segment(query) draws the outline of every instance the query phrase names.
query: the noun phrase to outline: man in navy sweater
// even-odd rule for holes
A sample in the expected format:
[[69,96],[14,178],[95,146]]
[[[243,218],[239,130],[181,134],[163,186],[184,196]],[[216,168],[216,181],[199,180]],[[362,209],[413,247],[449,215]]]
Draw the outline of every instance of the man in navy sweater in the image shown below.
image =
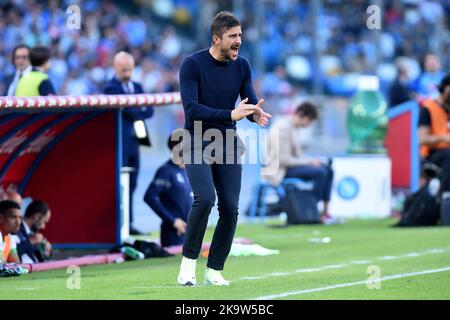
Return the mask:
[[[220,144],[222,149],[216,151],[227,158],[226,165],[221,161],[209,161],[202,156],[200,162],[186,162],[186,169],[194,194],[194,203],[189,213],[178,282],[184,285],[196,285],[195,270],[210,212],[215,202],[215,193],[217,193],[219,217],[214,233],[209,253],[205,277],[205,284],[222,285],[229,285],[229,281],[225,280],[221,274],[226,259],[229,253],[236,228],[242,168],[237,153],[240,139],[235,135],[236,122],[246,117],[261,126],[267,125],[270,115],[262,110],[263,99],[258,101],[252,83],[251,69],[247,60],[238,56],[242,33],[240,23],[230,12],[219,12],[213,20],[211,26],[212,43],[211,47],[192,54],[185,58],[180,69],[180,91],[185,114],[185,128],[190,134],[192,144],[188,145],[189,151],[182,156],[192,158],[192,145],[195,153],[199,148],[202,153],[208,145],[203,139],[203,134],[209,129],[219,130],[224,136],[233,133],[233,143],[231,147],[226,138],[218,139],[226,142]],[[236,108],[234,108],[239,95],[242,100]],[[202,131],[193,130],[201,124]],[[231,164],[228,157],[232,152],[233,158]],[[185,139],[183,153],[188,144]]]
[[[133,212],[133,195],[136,188],[140,164],[139,141],[135,133],[134,124],[135,121],[142,121],[153,116],[154,111],[153,107],[149,107],[131,108],[130,107],[122,109],[122,166],[126,167],[130,167],[134,169],[130,174],[130,190],[129,194],[130,204],[130,234],[140,234],[133,226],[134,215]],[[131,80],[133,70],[135,63],[133,56],[126,52],[121,51],[114,56],[114,63],[115,76],[110,81],[106,83],[103,93],[116,95],[127,94],[139,94],[144,93],[142,86],[138,83]]]
[[[153,180],[145,193],[144,200],[162,220],[160,236],[162,246],[165,247],[183,244],[187,218],[193,202],[193,193],[186,172],[183,162],[176,164],[170,159],[158,169]],[[168,142],[168,148],[172,151],[177,143],[169,137]]]

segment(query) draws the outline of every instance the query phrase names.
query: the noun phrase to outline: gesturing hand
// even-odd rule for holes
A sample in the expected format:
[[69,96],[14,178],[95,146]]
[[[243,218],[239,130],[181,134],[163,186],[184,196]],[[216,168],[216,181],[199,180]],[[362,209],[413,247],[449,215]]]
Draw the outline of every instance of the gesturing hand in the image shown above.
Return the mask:
[[238,121],[248,116],[249,115],[253,114],[258,110],[259,106],[251,104],[247,104],[248,98],[245,98],[245,99],[241,101],[237,107],[231,112],[231,119],[234,121]]
[[187,226],[186,222],[179,218],[176,218],[174,221],[173,226],[177,231],[177,235],[179,236],[183,234],[185,234],[186,230],[186,226]]
[[255,105],[259,107],[253,115],[253,118],[256,123],[261,126],[265,126],[267,125],[269,120],[268,119],[272,117],[269,113],[264,112],[262,108],[261,107],[264,102],[264,99],[260,99],[257,105]]

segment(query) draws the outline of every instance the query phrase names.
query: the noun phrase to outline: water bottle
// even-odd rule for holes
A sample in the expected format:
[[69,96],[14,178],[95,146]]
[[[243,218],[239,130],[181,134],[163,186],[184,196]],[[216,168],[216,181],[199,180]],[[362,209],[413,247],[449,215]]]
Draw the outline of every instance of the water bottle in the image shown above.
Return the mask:
[[386,150],[384,147],[384,140],[387,130],[388,125],[387,104],[383,96],[379,90],[379,79],[375,76],[360,76],[358,80],[358,87],[357,91],[351,99],[347,119],[347,127],[350,140],[349,153],[358,154],[386,154]]
[[141,252],[129,246],[125,246],[120,249],[120,250],[124,255],[127,260],[141,260],[145,258],[145,255]]

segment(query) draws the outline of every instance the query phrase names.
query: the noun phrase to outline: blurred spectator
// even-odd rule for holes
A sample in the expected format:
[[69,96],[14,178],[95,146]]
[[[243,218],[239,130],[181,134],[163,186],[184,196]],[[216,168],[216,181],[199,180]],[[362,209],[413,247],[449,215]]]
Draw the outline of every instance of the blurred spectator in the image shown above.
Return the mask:
[[283,66],[277,66],[273,72],[266,73],[263,78],[262,83],[262,91],[264,96],[276,96],[276,97],[288,95],[292,92],[292,87],[288,80],[286,71]]
[[47,74],[51,66],[51,56],[49,48],[38,46],[30,49],[30,60],[33,68],[30,72],[23,76],[22,76],[17,85],[16,92],[16,96],[20,97],[41,96],[55,95],[56,93],[52,84]]
[[3,190],[5,189],[1,186],[0,187],[0,201],[7,200],[11,200],[22,206],[22,198],[20,194],[13,188],[7,188],[7,190]]
[[[187,176],[184,163],[175,163],[173,157],[158,169],[153,180],[145,193],[144,200],[162,220],[160,236],[161,238],[161,246],[165,247],[183,244],[186,227],[187,218],[193,202],[193,196],[192,189]],[[170,136],[167,142],[169,148],[172,152],[175,146],[182,141],[172,141]]]
[[390,107],[396,106],[400,104],[413,99],[411,88],[410,90],[409,72],[405,64],[397,63],[397,76],[391,86],[389,90],[389,103]]
[[422,107],[420,111],[419,122],[419,140],[421,148],[421,156],[426,160],[438,165],[442,170],[443,191],[450,191],[450,131],[449,127],[450,99],[450,74],[447,74],[442,80],[438,88],[440,95],[435,99],[428,99],[422,102]]
[[268,154],[272,157],[270,160],[271,164],[263,168],[261,173],[263,180],[267,181],[274,185],[280,184],[284,178],[299,178],[307,180],[312,180],[314,184],[314,192],[318,200],[322,200],[324,205],[322,215],[322,222],[329,223],[331,219],[328,212],[328,206],[330,198],[333,179],[333,171],[331,167],[328,163],[324,163],[321,159],[308,157],[302,154],[301,140],[302,134],[302,129],[306,128],[312,124],[318,117],[318,113],[316,107],[307,101],[298,106],[295,112],[292,116],[286,116],[281,118],[271,126],[269,133],[269,139]]
[[161,54],[168,59],[173,59],[177,57],[181,52],[182,45],[178,37],[176,37],[175,30],[173,27],[167,27],[164,31],[162,35],[160,50]]
[[[140,233],[133,227],[133,194],[137,185],[137,179],[140,165],[139,140],[135,131],[135,123],[139,121],[143,124],[145,129],[144,120],[153,116],[154,111],[152,107],[143,107],[139,108],[124,108],[122,111],[122,166],[126,167],[130,167],[134,170],[130,174],[130,234],[136,234]],[[125,52],[118,52],[114,58],[114,64],[115,76],[106,85],[103,91],[106,94],[139,94],[144,92],[140,84],[131,80],[135,62],[133,56]],[[147,140],[149,138],[147,132]]]
[[17,247],[17,251],[22,263],[35,263],[49,260],[52,253],[52,247],[50,243],[43,235],[40,231],[44,230],[51,217],[51,212],[48,206],[45,202],[39,200],[35,200],[30,203],[25,212],[25,216],[20,226],[20,230],[17,234],[18,238]]
[[70,95],[87,95],[91,93],[90,83],[90,79],[84,74],[82,70],[72,70],[67,78],[67,81],[64,88],[64,91],[70,93]]
[[32,67],[30,63],[29,56],[30,50],[28,46],[22,44],[17,46],[13,49],[12,58],[12,62],[16,69],[15,73],[5,78],[5,85],[6,91],[3,95],[10,96],[15,96],[16,92],[16,88],[19,81],[22,77],[31,71]]
[[22,216],[20,206],[16,202],[9,200],[5,200],[0,202],[0,263],[4,262],[13,263],[20,263],[19,257],[17,253],[17,247],[14,235],[19,231],[20,225],[22,220]]
[[6,194],[7,200],[10,200],[15,202],[21,206],[22,206],[22,198],[20,194],[16,191],[14,190],[10,190],[12,191],[7,191]]
[[435,98],[439,95],[438,86],[442,79],[445,75],[445,72],[441,70],[441,62],[439,57],[433,54],[426,54],[424,61],[424,72],[420,76],[417,81],[417,90],[418,94],[424,98],[430,97]]
[[[450,59],[445,59],[450,51],[449,18],[450,6],[444,1],[431,0],[421,1],[384,1],[382,28],[379,32],[365,28],[366,10],[371,2],[357,0],[345,1],[323,0],[316,18],[321,22],[312,24],[310,2],[292,0],[274,1],[241,0],[238,11],[244,22],[244,38],[242,50],[250,61],[254,61],[254,70],[262,79],[266,71],[272,72],[276,66],[284,66],[292,78],[287,61],[292,57],[302,57],[304,69],[310,69],[302,83],[291,83],[294,92],[312,89],[311,83],[313,75],[317,74],[320,85],[330,93],[338,95],[351,95],[354,91],[351,73],[362,72],[376,73],[381,63],[393,68],[392,62],[399,56],[406,56],[415,63],[439,45],[444,71],[450,66]],[[0,65],[18,43],[24,43],[31,47],[42,45],[50,47],[55,58],[50,76],[54,83],[56,91],[65,94],[98,93],[111,76],[111,52],[130,51],[136,60],[136,65],[143,67],[145,59],[152,62],[151,71],[136,72],[135,81],[141,82],[147,92],[177,91],[177,75],[181,57],[196,47],[203,47],[204,36],[193,33],[203,21],[224,5],[223,1],[202,2],[198,0],[157,1],[151,4],[147,3],[91,0],[79,3],[83,16],[81,30],[72,30],[66,27],[65,2],[57,1],[11,1],[0,7],[0,33],[3,41],[0,47]],[[336,57],[341,67],[338,74],[327,74],[319,70],[312,70],[314,58],[328,55]],[[5,76],[15,72],[12,67],[8,66],[0,71],[2,92],[7,90],[4,84]],[[416,70],[409,69],[411,82],[417,80]],[[395,76],[388,78],[382,88],[389,88]],[[273,110],[278,110],[278,100],[273,102]],[[313,43],[318,51],[313,52]]]

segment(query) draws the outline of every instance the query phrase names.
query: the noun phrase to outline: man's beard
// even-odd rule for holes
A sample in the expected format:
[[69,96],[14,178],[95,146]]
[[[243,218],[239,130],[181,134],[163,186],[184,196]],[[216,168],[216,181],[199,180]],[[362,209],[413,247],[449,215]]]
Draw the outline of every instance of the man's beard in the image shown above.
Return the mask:
[[231,48],[221,48],[221,54],[223,58],[224,56],[224,59],[228,61],[231,60],[231,56],[230,54]]

